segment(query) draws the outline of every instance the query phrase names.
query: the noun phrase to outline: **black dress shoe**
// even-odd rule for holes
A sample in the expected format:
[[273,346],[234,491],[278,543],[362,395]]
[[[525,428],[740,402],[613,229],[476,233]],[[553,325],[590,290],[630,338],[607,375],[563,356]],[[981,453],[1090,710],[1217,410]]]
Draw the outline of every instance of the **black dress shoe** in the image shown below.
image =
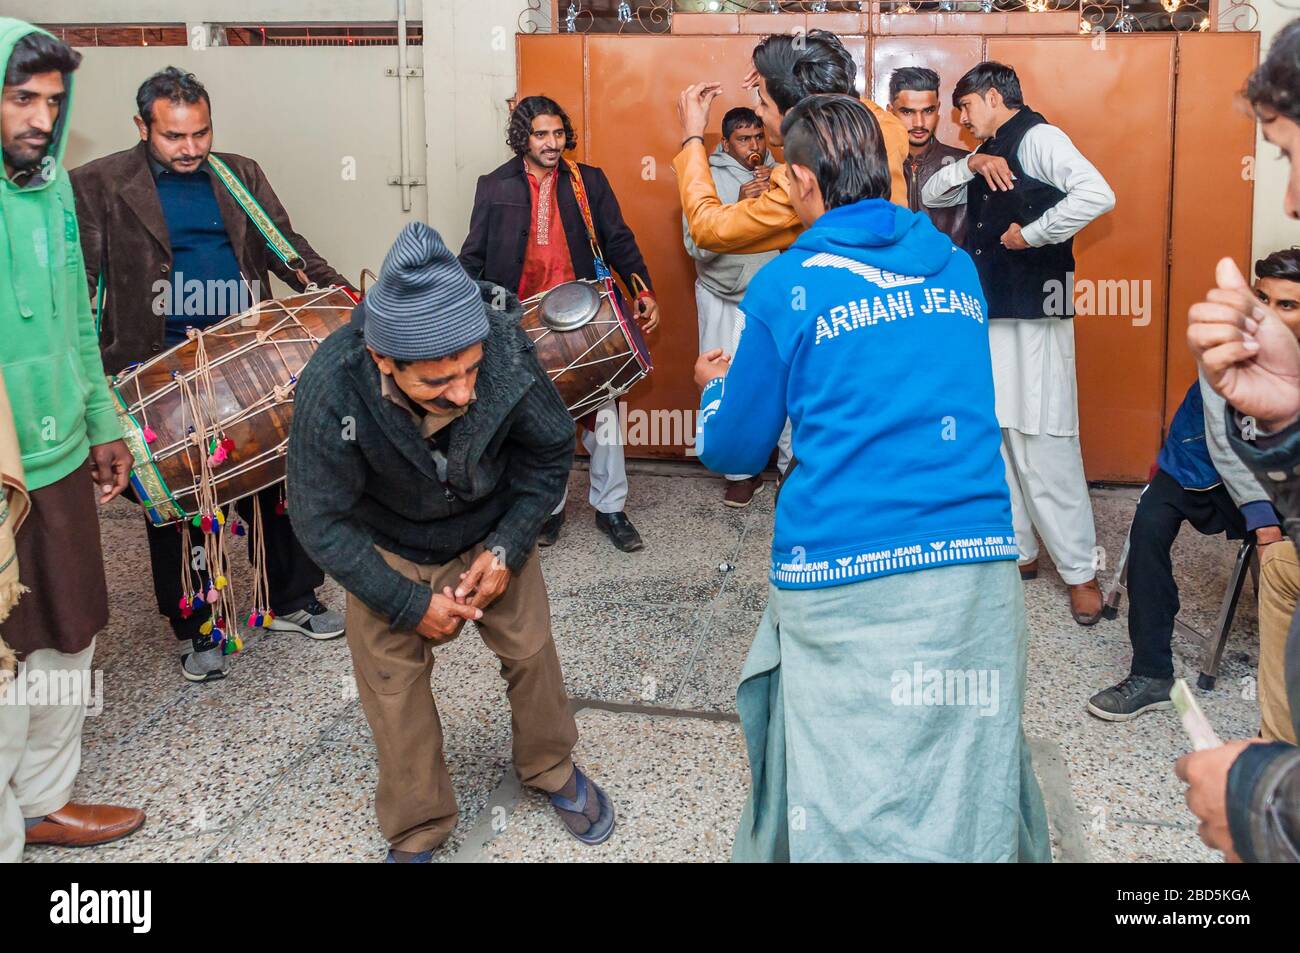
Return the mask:
[[596,512],[596,526],[609,537],[618,549],[624,552],[632,552],[642,549],[644,544],[639,534],[623,511],[608,514]]
[[564,510],[552,515],[542,525],[537,541],[538,547],[548,547],[554,544],[558,539],[565,517]]

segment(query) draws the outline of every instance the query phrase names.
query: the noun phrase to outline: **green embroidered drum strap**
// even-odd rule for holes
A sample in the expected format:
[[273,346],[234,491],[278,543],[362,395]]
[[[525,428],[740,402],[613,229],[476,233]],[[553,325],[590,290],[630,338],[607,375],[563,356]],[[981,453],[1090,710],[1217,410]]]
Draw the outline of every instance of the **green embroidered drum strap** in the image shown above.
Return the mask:
[[159,526],[184,518],[188,515],[172,494],[154,463],[152,453],[145,439],[141,425],[129,411],[125,399],[109,377],[109,390],[118,402],[117,413],[123,428],[123,438],[131,452],[135,462],[131,476],[131,481],[153,524]]
[[230,167],[213,153],[209,153],[208,162],[229,192],[264,238],[268,245],[289,268],[300,273],[300,278],[306,283],[305,268],[306,264],[293,246],[278,229],[273,221]]

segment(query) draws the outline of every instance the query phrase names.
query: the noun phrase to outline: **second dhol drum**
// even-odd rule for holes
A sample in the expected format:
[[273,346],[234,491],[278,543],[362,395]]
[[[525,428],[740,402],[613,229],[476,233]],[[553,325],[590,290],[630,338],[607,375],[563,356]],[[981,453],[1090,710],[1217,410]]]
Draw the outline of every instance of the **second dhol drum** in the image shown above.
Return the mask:
[[577,420],[624,394],[654,368],[639,326],[624,313],[620,300],[601,281],[577,280],[566,282],[522,302],[524,313],[521,325],[535,345],[539,361],[557,387],[572,417]]

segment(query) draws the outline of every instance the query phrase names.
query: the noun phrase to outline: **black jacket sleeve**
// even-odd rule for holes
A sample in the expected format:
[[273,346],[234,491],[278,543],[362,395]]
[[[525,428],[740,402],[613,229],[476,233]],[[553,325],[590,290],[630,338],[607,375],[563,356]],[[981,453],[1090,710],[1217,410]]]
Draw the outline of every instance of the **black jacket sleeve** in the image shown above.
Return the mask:
[[376,550],[371,537],[353,515],[365,488],[367,464],[354,436],[357,427],[378,425],[354,418],[359,409],[343,406],[338,397],[345,391],[338,386],[339,365],[327,361],[309,361],[297,384],[288,450],[286,490],[298,540],[317,565],[373,611],[389,619],[395,630],[414,630],[424,615],[434,594],[429,587],[409,579],[389,566]]
[[1259,863],[1300,862],[1300,748],[1283,743],[1249,745],[1240,754],[1229,771],[1227,790],[1227,813],[1234,847],[1243,861]]
[[[1243,860],[1258,862],[1300,862],[1300,749],[1287,743],[1249,745],[1235,761],[1228,776],[1227,811],[1234,846]],[[1229,405],[1225,408],[1227,434],[1235,452],[1257,477],[1283,519],[1283,527],[1292,541],[1300,548],[1300,422],[1274,434],[1245,434],[1235,410]],[[1293,721],[1300,729],[1300,623],[1293,617],[1285,651],[1287,689]]]
[[634,234],[623,218],[620,207],[606,176],[602,170],[592,167],[587,167],[592,179],[588,190],[592,206],[592,214],[600,242],[608,264],[622,281],[629,292],[635,295],[637,290],[633,285],[632,276],[637,275],[653,291],[653,285]]
[[526,346],[526,334],[518,329],[522,360],[526,361],[534,379],[513,415],[507,440],[513,446],[508,467],[510,487],[515,499],[483,544],[513,571],[521,569],[534,547],[542,525],[563,498],[574,453],[575,433],[573,422],[559,393],[539,363],[532,348]]
[[487,176],[480,176],[477,182],[476,190],[469,227],[469,231],[458,257],[462,266],[469,276],[476,280],[481,280],[486,261],[487,237],[490,206],[490,186]]
[[105,255],[103,228],[104,224],[103,209],[86,190],[83,177],[78,174],[78,170],[74,170],[68,174],[73,189],[80,240],[83,254],[88,291],[93,307],[98,307],[97,297],[98,283]]

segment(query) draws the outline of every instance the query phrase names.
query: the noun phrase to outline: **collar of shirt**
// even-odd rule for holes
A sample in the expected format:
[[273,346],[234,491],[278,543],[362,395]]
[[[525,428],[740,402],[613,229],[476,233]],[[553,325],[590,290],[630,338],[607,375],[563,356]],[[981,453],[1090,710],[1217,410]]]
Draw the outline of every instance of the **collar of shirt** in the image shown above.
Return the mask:
[[[428,411],[414,404],[401,389],[390,375],[380,372],[381,396],[407,412],[416,424],[423,438],[428,439],[467,412],[469,404],[446,414],[441,414]],[[476,400],[476,391],[471,396],[470,405]]]
[[[152,155],[147,153],[147,159],[151,174],[155,182],[164,174],[181,175],[192,175],[196,173],[176,173],[167,168],[155,160]],[[194,172],[200,172],[207,176],[208,172],[208,166],[206,162],[202,162]]]
[[909,151],[909,154],[905,161],[909,165],[914,166],[920,164],[934,152],[938,145],[937,134],[932,136],[927,144],[920,152],[913,154]]

